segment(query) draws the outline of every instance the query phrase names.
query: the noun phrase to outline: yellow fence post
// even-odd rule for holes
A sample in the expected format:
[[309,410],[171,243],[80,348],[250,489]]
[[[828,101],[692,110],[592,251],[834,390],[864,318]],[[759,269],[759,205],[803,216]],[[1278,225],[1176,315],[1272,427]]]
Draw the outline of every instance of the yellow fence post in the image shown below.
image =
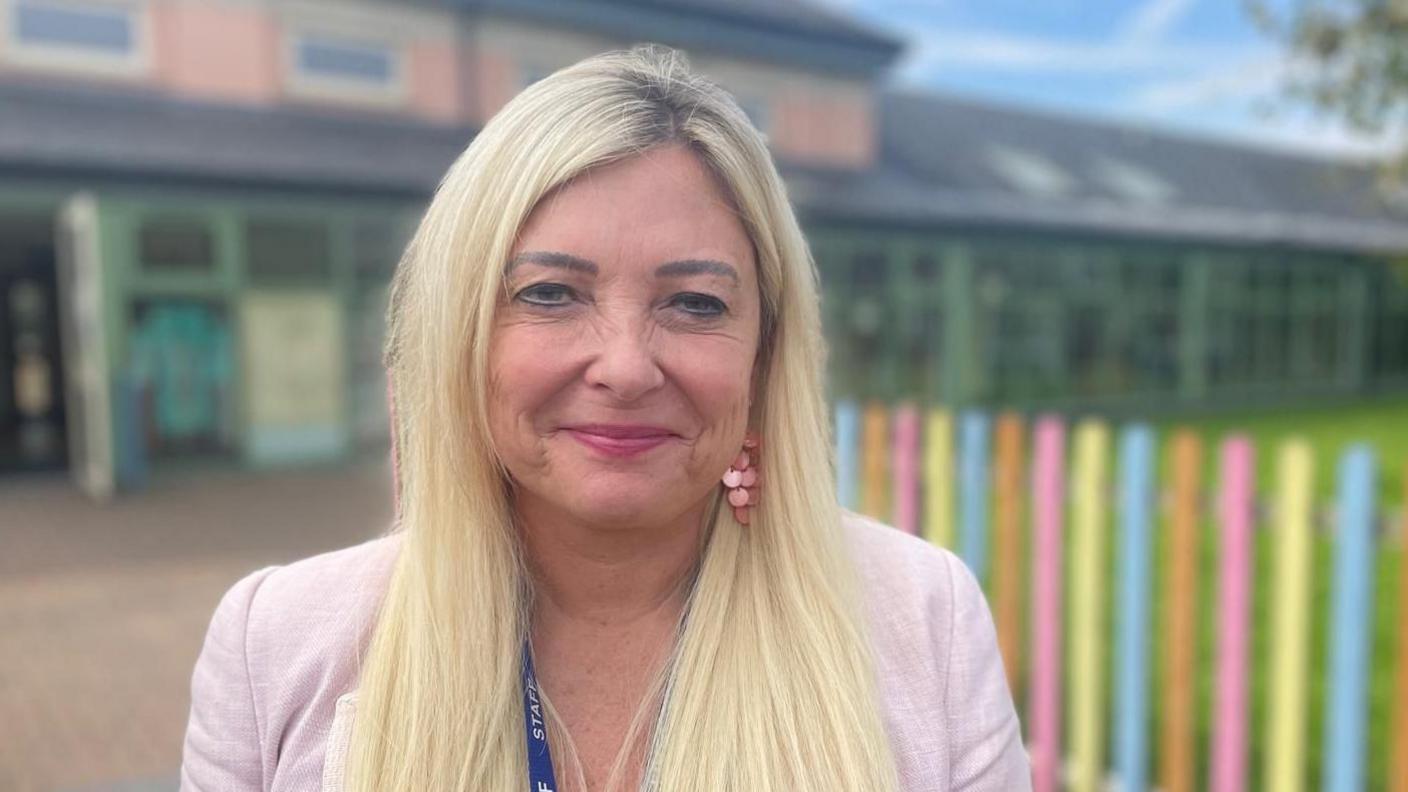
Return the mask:
[[947,409],[935,407],[927,413],[924,442],[925,513],[921,525],[921,535],[933,544],[949,549],[954,549],[954,497],[953,430],[951,413]]
[[1107,679],[1103,666],[1103,652],[1109,637],[1105,629],[1107,578],[1111,570],[1108,561],[1109,489],[1109,428],[1101,421],[1086,421],[1077,427],[1074,438],[1072,525],[1070,544],[1071,584],[1069,676],[1070,791],[1091,792],[1103,789]]
[[1312,504],[1313,461],[1310,446],[1301,439],[1284,442],[1279,451],[1276,501],[1271,636],[1272,644],[1266,726],[1268,730],[1264,772],[1265,788],[1270,792],[1298,792],[1304,788],[1305,770],[1310,613],[1313,535],[1311,522]]

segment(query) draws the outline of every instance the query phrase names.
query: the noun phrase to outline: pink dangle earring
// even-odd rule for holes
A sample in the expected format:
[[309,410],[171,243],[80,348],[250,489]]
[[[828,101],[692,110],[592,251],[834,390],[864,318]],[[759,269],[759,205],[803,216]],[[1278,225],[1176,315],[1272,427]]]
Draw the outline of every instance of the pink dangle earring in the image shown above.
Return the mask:
[[758,484],[757,453],[759,441],[755,432],[749,430],[745,435],[742,449],[722,477],[722,481],[727,491],[727,499],[738,522],[748,526],[750,519],[750,508],[758,503]]

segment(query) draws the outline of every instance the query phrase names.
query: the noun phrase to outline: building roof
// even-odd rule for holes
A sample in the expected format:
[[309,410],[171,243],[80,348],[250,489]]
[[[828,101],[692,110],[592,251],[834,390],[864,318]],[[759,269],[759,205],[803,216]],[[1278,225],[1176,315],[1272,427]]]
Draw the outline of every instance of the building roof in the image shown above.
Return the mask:
[[[929,95],[890,93],[880,97],[881,162],[861,173],[782,167],[800,211],[814,218],[917,228],[994,227],[1361,251],[1408,251],[1408,214],[1382,199],[1366,166],[984,105]],[[472,130],[362,115],[343,117],[296,107],[253,108],[191,102],[153,93],[69,85],[0,83],[0,167],[14,172],[197,180],[422,196],[430,191],[472,136]]]
[[810,174],[793,180],[798,202],[822,214],[875,222],[1016,226],[1199,239],[1235,243],[1272,243],[1351,250],[1408,250],[1408,206],[1395,206],[1376,185],[1376,172],[1368,164],[1000,106],[928,93],[893,91],[880,95],[881,165],[864,175]]
[[849,74],[877,76],[888,68],[904,47],[902,41],[808,0],[448,0],[452,4],[473,11],[487,11],[496,15],[515,16],[575,29],[600,31],[610,36],[725,52]]
[[214,180],[264,185],[351,188],[381,193],[425,195],[472,137],[472,130],[445,128],[407,120],[365,116],[341,117],[322,111],[287,107],[253,108],[176,99],[155,92],[82,85],[0,82],[0,167],[44,174],[105,175]]

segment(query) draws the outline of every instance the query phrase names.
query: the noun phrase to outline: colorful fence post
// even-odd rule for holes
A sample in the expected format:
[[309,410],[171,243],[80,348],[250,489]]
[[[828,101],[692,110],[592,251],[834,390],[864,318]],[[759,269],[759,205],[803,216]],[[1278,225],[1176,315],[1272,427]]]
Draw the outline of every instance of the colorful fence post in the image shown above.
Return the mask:
[[862,511],[869,516],[884,521],[889,519],[886,486],[888,476],[889,414],[884,404],[872,401],[865,409],[863,421],[863,471],[861,495]]
[[[1100,421],[1084,422],[1073,432],[1069,570],[1064,549],[1067,513],[1066,426],[1059,417],[1045,416],[1034,425],[1030,461],[1031,565],[1028,585],[1023,530],[1024,430],[1022,417],[1007,412],[992,425],[983,412],[966,412],[959,421],[958,454],[954,454],[954,418],[946,410],[901,405],[891,414],[883,404],[836,403],[837,495],[844,506],[860,500],[864,511],[951,548],[957,523],[960,553],[980,581],[991,568],[990,596],[1009,686],[1016,694],[1026,672],[1027,729],[1035,792],[1103,790],[1108,776],[1125,792],[1143,792],[1149,787],[1152,603],[1156,436],[1148,425],[1130,425],[1121,432],[1117,465],[1110,464],[1110,428]],[[1314,462],[1308,443],[1292,439],[1278,449],[1269,628],[1273,648],[1269,656],[1260,787],[1276,792],[1300,792],[1305,786],[1310,637],[1314,532],[1312,527]],[[1370,447],[1358,444],[1341,458],[1323,753],[1321,790],[1343,792],[1368,787],[1368,704],[1374,609],[1376,461]],[[1254,447],[1240,434],[1222,443],[1218,494],[1219,552],[1216,660],[1208,788],[1214,792],[1242,792],[1248,785],[1250,650],[1251,613],[1255,544]],[[1169,528],[1160,630],[1165,644],[1162,718],[1158,726],[1161,792],[1196,790],[1195,704],[1203,455],[1198,435],[1184,430],[1173,437]],[[1389,752],[1389,791],[1408,792],[1408,637],[1399,648]],[[1119,476],[1119,531],[1109,532],[1111,473]],[[1400,592],[1400,635],[1408,635],[1408,573],[1404,568]],[[1113,664],[1107,664],[1107,608],[1114,610]],[[1408,539],[1408,471],[1405,466],[1402,534]],[[1064,600],[1067,573],[1070,577],[1069,611]],[[1104,762],[1107,728],[1112,762]],[[962,500],[954,513],[955,482]],[[990,507],[990,482],[999,497]]]
[[1365,788],[1366,772],[1365,766],[1367,731],[1367,687],[1372,634],[1374,555],[1374,489],[1376,478],[1375,462],[1372,450],[1366,445],[1355,445],[1340,459],[1330,653],[1329,699],[1326,708],[1324,773],[1322,787],[1325,792],[1357,792]]
[[854,511],[859,507],[858,488],[858,473],[856,461],[859,457],[860,443],[860,414],[858,405],[852,400],[838,400],[835,409],[835,426],[837,497],[841,507]]
[[1060,772],[1060,677],[1062,601],[1062,537],[1064,517],[1064,481],[1065,431],[1060,418],[1046,417],[1037,422],[1034,441],[1033,508],[1034,536],[1032,606],[1033,653],[1028,720],[1034,792],[1057,792]]
[[1220,506],[1221,548],[1220,592],[1217,609],[1219,617],[1216,690],[1211,755],[1210,792],[1241,792],[1246,785],[1248,657],[1253,516],[1252,510],[1253,450],[1248,438],[1237,436],[1225,441],[1222,447]]
[[1137,424],[1128,427],[1122,432],[1119,463],[1121,481],[1120,544],[1120,596],[1117,602],[1117,667],[1118,692],[1115,722],[1115,765],[1123,792],[1141,792],[1148,787],[1148,742],[1147,729],[1149,687],[1150,597],[1154,435],[1147,425]]
[[1306,697],[1308,665],[1313,537],[1311,519],[1312,510],[1313,462],[1309,445],[1300,439],[1284,443],[1279,451],[1273,572],[1271,637],[1275,648],[1270,658],[1266,724],[1268,730],[1263,783],[1268,792],[1298,792],[1304,788],[1306,727]]
[[987,414],[971,411],[962,416],[960,458],[961,478],[961,556],[979,582],[985,584],[987,579],[987,552],[988,508],[989,422]]
[[1025,499],[1023,488],[1023,419],[1016,413],[1006,413],[999,418],[996,427],[995,462],[997,495],[994,517],[992,599],[998,641],[1010,690],[1015,699],[1019,696],[1022,668],[1022,642],[1021,638],[1023,579],[1025,574],[1022,518]]
[[954,536],[953,420],[948,410],[936,407],[929,410],[926,420],[924,445],[925,511],[921,529],[925,538],[936,545],[951,549],[955,547]]
[[[1389,752],[1390,759],[1388,792],[1408,792],[1408,566],[1403,559],[1408,558],[1407,552],[1400,559],[1397,640],[1398,638],[1394,701]],[[1408,463],[1405,463],[1397,533],[1401,553],[1403,544],[1408,543]]]
[[892,468],[892,490],[893,518],[895,527],[909,534],[918,535],[919,525],[919,483],[920,419],[917,407],[912,404],[903,404],[896,409],[894,417],[894,436]]
[[1194,738],[1196,693],[1195,672],[1197,656],[1198,618],[1199,554],[1202,517],[1202,442],[1197,434],[1184,430],[1175,435],[1172,446],[1173,485],[1168,544],[1168,569],[1164,582],[1165,632],[1167,636],[1166,671],[1161,729],[1161,779],[1164,792],[1194,792],[1196,763]]
[[1107,637],[1105,630],[1106,581],[1109,571],[1107,542],[1109,471],[1109,430],[1102,421],[1085,421],[1074,429],[1071,478],[1070,585],[1070,619],[1068,657],[1068,733],[1071,771],[1070,788],[1074,792],[1092,792],[1103,787],[1105,735],[1105,695],[1108,678],[1102,667]]

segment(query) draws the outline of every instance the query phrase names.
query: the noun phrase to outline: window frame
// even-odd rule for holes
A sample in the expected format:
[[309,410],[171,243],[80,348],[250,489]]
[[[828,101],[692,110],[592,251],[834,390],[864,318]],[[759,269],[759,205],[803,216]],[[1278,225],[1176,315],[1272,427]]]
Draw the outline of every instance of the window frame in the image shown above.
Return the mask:
[[[150,72],[152,64],[152,26],[149,0],[0,0],[0,60],[16,66],[96,76],[127,78],[143,77]],[[129,19],[132,42],[127,52],[121,54],[104,52],[82,46],[26,41],[20,37],[17,23],[21,4],[71,9],[81,12],[95,9],[108,10],[123,14]]]
[[[388,37],[362,34],[311,26],[289,28],[284,36],[285,84],[291,97],[384,107],[398,107],[405,103],[407,95],[407,55],[404,43]],[[387,54],[389,71],[388,79],[381,83],[306,71],[302,65],[302,47],[310,40],[321,40],[350,47],[383,48]]]

